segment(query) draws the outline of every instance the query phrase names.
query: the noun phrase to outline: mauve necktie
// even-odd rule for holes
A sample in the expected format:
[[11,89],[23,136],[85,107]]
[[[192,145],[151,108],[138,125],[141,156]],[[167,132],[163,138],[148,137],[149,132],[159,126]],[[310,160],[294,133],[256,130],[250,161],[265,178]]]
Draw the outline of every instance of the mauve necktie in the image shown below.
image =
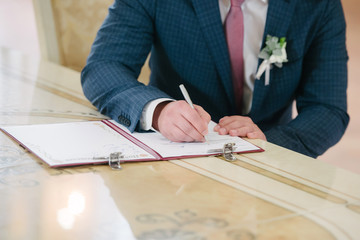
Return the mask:
[[244,71],[243,48],[244,30],[243,15],[241,5],[245,0],[231,0],[231,5],[230,10],[226,18],[225,23],[225,31],[228,47],[230,57],[233,85],[237,109],[241,115],[242,109],[243,88],[244,82]]

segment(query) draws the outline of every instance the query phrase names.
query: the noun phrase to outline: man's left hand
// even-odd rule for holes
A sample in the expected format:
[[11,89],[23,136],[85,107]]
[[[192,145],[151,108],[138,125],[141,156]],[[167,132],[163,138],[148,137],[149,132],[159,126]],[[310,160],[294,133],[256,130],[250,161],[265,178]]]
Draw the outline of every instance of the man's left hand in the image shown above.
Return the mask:
[[214,131],[218,132],[221,135],[228,135],[226,134],[233,136],[246,137],[252,139],[261,139],[266,141],[266,137],[265,135],[261,130],[249,117],[237,116],[227,116],[220,119],[220,120],[218,124],[214,127]]

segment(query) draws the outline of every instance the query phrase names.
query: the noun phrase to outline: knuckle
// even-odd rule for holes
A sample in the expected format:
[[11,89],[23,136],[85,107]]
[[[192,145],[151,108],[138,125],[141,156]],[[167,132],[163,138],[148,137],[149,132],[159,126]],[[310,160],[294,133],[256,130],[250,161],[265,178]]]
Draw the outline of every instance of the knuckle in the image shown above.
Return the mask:
[[207,112],[205,116],[207,121],[209,122],[211,119],[210,113],[209,115]]
[[207,124],[204,122],[202,123],[204,124],[199,125],[198,131],[201,132],[203,132],[207,130],[208,128]]
[[188,107],[188,103],[186,101],[182,100],[176,102],[179,104],[177,104],[178,106],[179,107],[183,109],[187,107]]
[[246,116],[245,115],[244,120],[250,123],[252,123],[252,119],[250,117]]
[[197,110],[204,111],[203,107],[202,107],[198,105],[194,105],[194,106]]

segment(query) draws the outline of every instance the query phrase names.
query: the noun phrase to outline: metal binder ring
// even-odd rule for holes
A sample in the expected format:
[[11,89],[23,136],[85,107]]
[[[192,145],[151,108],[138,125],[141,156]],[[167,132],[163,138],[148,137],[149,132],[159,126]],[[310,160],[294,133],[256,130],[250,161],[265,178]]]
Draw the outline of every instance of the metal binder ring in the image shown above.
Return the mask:
[[111,153],[109,159],[109,166],[114,170],[121,170],[122,168],[120,162],[121,164],[121,159],[125,158],[123,157],[125,156],[121,153],[123,152],[113,152],[115,153]]
[[224,160],[230,161],[234,161],[238,159],[233,155],[233,146],[235,146],[235,143],[226,143],[223,148],[223,157],[226,159]]

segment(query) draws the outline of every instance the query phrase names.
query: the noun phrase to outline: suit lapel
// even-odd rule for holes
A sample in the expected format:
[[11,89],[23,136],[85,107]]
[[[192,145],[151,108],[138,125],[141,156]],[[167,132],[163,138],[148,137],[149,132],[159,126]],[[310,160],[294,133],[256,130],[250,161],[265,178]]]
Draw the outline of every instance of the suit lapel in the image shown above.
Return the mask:
[[[269,4],[268,9],[266,21],[264,36],[263,40],[265,40],[267,34],[274,36],[282,37],[286,37],[286,34],[293,15],[294,8],[295,6],[296,0],[269,0]],[[263,46],[265,42],[266,41],[263,41]]]
[[[292,17],[296,2],[296,0],[269,0],[269,4],[268,9],[262,45],[261,50],[265,45],[266,36],[268,35],[280,37],[287,37],[287,33]],[[255,81],[254,91],[252,104],[251,115],[255,121],[261,118],[261,110],[264,102],[270,100],[265,98],[268,94],[269,86],[265,86],[264,82],[265,74],[263,74],[260,80]],[[271,70],[270,75],[270,86],[271,84],[271,79],[276,78]],[[262,61],[260,58],[258,64],[260,65]]]
[[223,26],[221,22],[218,0],[192,0],[195,11],[198,17],[199,22],[207,44],[210,50],[211,55],[213,56],[216,67],[227,95],[227,97],[233,108],[235,108],[234,96],[231,77],[230,70],[230,66],[229,57],[224,31]]
[[[227,97],[233,108],[235,108],[234,96],[231,75],[231,71],[227,46],[223,26],[220,19],[220,13],[218,4],[218,0],[192,0],[195,11],[198,17],[199,23],[212,56],[213,56],[216,67],[224,87],[227,94]],[[270,35],[280,37],[288,37],[286,36],[297,0],[269,0],[269,5],[267,15],[266,22],[262,44],[262,49],[265,45],[265,40],[267,35]],[[253,99],[251,113],[252,117],[261,118],[261,110],[263,103],[266,99],[267,94],[269,87],[264,85],[264,74],[261,79],[255,81]],[[271,72],[271,78],[276,77]],[[259,65],[261,62],[259,59]]]

